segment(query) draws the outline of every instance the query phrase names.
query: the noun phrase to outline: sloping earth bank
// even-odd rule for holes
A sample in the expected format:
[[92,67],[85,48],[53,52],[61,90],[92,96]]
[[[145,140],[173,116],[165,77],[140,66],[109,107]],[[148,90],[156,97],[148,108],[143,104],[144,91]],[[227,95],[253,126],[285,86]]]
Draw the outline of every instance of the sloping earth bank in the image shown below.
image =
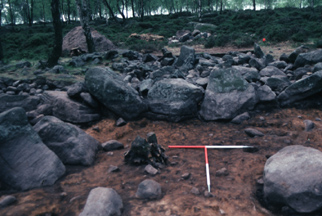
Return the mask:
[[[236,125],[226,122],[205,122],[195,119],[178,123],[173,123],[143,119],[135,122],[130,122],[122,127],[116,127],[114,119],[106,119],[85,130],[89,134],[101,142],[115,139],[127,145],[127,149],[114,151],[113,154],[101,151],[98,154],[94,165],[86,168],[69,166],[67,175],[53,186],[18,193],[13,191],[0,191],[0,195],[11,194],[17,197],[17,203],[4,209],[0,209],[0,215],[78,215],[84,207],[89,191],[96,186],[110,187],[116,190],[123,199],[124,209],[123,215],[133,216],[137,215],[156,216],[170,215],[213,216],[219,215],[244,216],[257,216],[282,215],[282,213],[269,211],[258,201],[261,194],[260,185],[264,165],[268,157],[272,155],[285,146],[295,144],[313,147],[322,151],[322,123],[318,118],[322,118],[322,111],[318,109],[301,109],[289,108],[268,111],[254,112],[250,120],[244,122],[240,125]],[[123,158],[124,152],[129,149],[131,142],[139,135],[145,138],[147,133],[152,131],[156,132],[158,143],[164,147],[171,163],[164,168],[155,176],[150,176],[144,172],[144,166],[131,166],[124,163]],[[212,149],[208,151],[211,179],[211,191],[214,197],[205,197],[206,183],[204,157],[204,152],[200,149],[169,149],[167,145],[254,145],[259,147],[259,151],[251,153],[240,150],[216,150]],[[163,196],[160,200],[149,201],[136,199],[135,195],[139,182],[149,178],[161,183]],[[249,138],[243,131],[248,127],[256,128],[264,133],[264,137]],[[303,120],[307,119],[314,121],[316,127],[310,132],[305,132]],[[216,171],[225,167],[228,171],[228,176],[216,176]],[[114,165],[120,168],[120,172],[108,173],[109,165]],[[199,189],[200,195],[190,193],[193,186]],[[192,174],[188,180],[183,180],[182,175],[186,173]],[[95,126],[99,127],[100,132],[92,130]],[[319,212],[311,215],[321,215]]]

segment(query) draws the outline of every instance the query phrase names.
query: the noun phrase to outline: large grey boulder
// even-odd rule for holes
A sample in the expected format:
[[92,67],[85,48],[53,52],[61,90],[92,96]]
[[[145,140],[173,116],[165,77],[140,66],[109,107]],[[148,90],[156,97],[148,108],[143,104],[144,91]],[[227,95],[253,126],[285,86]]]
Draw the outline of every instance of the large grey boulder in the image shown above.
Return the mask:
[[322,71],[317,71],[319,72],[316,72],[312,75],[306,78],[299,80],[288,87],[277,97],[279,103],[283,106],[290,104],[294,102],[305,98],[315,94],[321,91],[322,91]]
[[274,101],[276,99],[276,95],[269,86],[265,85],[258,87],[256,91],[257,96],[259,101],[262,102],[267,102]]
[[235,69],[240,72],[240,73],[244,78],[245,79],[249,82],[252,82],[260,80],[260,76],[257,69],[255,68],[250,68],[242,66],[231,66]]
[[39,104],[40,102],[40,98],[37,96],[16,95],[1,94],[0,95],[0,112],[3,112],[12,108],[17,107],[21,107],[25,109],[27,111],[35,110]]
[[53,116],[44,116],[33,128],[38,134],[41,138],[44,144],[45,144],[61,159],[64,164],[81,165],[92,165],[95,159],[96,152],[100,143],[92,137],[76,126],[64,122]]
[[264,168],[264,195],[267,202],[273,205],[286,205],[301,213],[309,213],[317,210],[322,207],[322,172],[320,171],[322,168],[322,152],[313,148],[297,145],[292,146],[287,146],[268,159]]
[[101,116],[100,117],[99,111],[88,106],[84,104],[82,104],[68,97],[67,93],[62,91],[45,91],[42,96],[43,100],[52,105],[53,109],[53,113],[52,114],[56,117],[64,121],[76,124],[78,124],[90,122],[97,120],[99,120]]
[[135,89],[128,85],[123,81],[122,77],[113,71],[107,68],[100,68],[92,68],[87,71],[85,78],[85,82],[86,86],[91,94],[108,108],[123,118],[128,120],[137,118],[141,114],[147,110],[148,106],[143,102],[138,93]]
[[256,93],[254,87],[245,80],[237,70],[233,68],[221,69],[217,68],[212,71],[209,77],[209,81],[206,90],[204,99],[201,105],[200,114],[201,117],[206,120],[231,119],[243,112],[253,108],[257,102]]
[[176,68],[177,67],[181,67],[184,70],[188,70],[193,68],[196,62],[195,52],[194,48],[186,46],[182,46],[180,50],[180,54],[179,57],[175,63]]
[[91,190],[87,199],[84,209],[79,215],[80,216],[120,216],[123,209],[123,202],[121,198],[117,192],[114,189],[110,188],[98,187]]
[[184,80],[184,79],[177,78],[175,79],[164,79],[156,82],[148,92],[148,100],[149,108],[152,112],[160,115],[169,116],[169,120],[179,121],[182,119],[195,116],[198,110],[198,103],[202,100],[204,92],[203,87],[198,87]]
[[266,85],[270,87],[273,91],[280,93],[281,92],[286,88],[292,84],[286,76],[274,75],[270,77],[269,77],[264,81]]
[[322,49],[318,49],[307,53],[302,53],[298,55],[295,61],[294,66],[295,68],[302,67],[306,65],[312,65],[317,63],[322,62]]
[[26,114],[24,108],[13,108],[0,114],[0,168],[0,181],[18,190],[27,190],[33,188],[54,184],[56,180],[62,176],[65,172],[65,167],[61,161],[42,141],[38,135],[28,123]]
[[274,75],[285,76],[287,75],[282,71],[276,67],[272,66],[268,66],[266,67],[260,71],[260,75],[263,77],[270,77]]

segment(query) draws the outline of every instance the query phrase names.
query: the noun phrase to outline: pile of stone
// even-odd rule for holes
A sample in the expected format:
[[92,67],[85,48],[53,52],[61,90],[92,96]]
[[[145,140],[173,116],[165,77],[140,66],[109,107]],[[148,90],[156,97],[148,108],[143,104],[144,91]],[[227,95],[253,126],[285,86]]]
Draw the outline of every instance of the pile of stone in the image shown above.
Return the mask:
[[169,44],[178,43],[191,42],[195,40],[204,39],[205,39],[211,36],[211,33],[207,32],[201,32],[200,30],[196,29],[191,32],[190,30],[180,30],[176,32],[176,35],[169,38],[168,37],[168,42]]

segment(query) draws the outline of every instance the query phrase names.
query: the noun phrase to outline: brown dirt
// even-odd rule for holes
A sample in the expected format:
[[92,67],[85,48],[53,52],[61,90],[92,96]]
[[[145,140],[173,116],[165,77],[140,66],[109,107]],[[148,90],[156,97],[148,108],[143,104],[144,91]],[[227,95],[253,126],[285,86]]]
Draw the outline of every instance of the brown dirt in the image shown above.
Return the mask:
[[[275,60],[278,60],[280,56],[284,53],[289,54],[295,50],[296,46],[295,47],[293,43],[287,41],[287,42],[276,43],[260,42],[259,43],[259,44],[264,53],[273,55]],[[193,45],[192,47],[195,49],[196,53],[203,53],[201,52],[212,54],[225,54],[229,52],[230,51],[237,51],[242,52],[253,51],[253,46],[241,48],[233,47],[235,46],[215,47],[207,49],[203,47],[205,46],[203,45]],[[173,53],[173,54],[179,56],[181,47],[166,47],[167,49]],[[160,53],[155,53],[158,55],[163,55]]]
[[[322,132],[322,122],[315,121],[315,118],[322,118],[322,110],[310,109],[302,110],[293,108],[267,112],[263,111],[252,115],[251,119],[239,125],[222,122],[205,122],[195,119],[177,123],[173,123],[143,119],[139,121],[129,123],[122,127],[115,127],[113,119],[105,119],[93,126],[98,126],[101,131],[97,132],[89,128],[85,131],[101,142],[115,139],[127,145],[127,149],[114,151],[112,156],[100,150],[94,165],[90,167],[78,167],[68,166],[68,172],[65,177],[58,181],[54,186],[36,189],[18,193],[13,191],[0,191],[0,195],[11,194],[17,197],[17,203],[4,209],[0,209],[0,215],[37,215],[47,213],[54,215],[78,215],[82,210],[89,192],[93,188],[98,186],[114,188],[122,197],[124,205],[124,215],[128,216],[143,215],[159,216],[168,215],[214,216],[223,214],[234,216],[261,216],[278,215],[267,210],[260,204],[256,196],[257,188],[256,181],[262,177],[263,167],[268,157],[287,145],[297,144],[316,148],[322,151]],[[165,148],[171,164],[160,170],[160,173],[155,176],[150,176],[144,172],[144,166],[131,166],[124,163],[123,158],[124,152],[129,149],[130,143],[139,135],[145,138],[147,133],[152,131],[156,133],[159,144]],[[206,189],[206,183],[204,161],[204,152],[200,149],[169,149],[167,145],[254,145],[259,147],[259,152],[250,153],[239,150],[208,150],[211,179],[211,189],[214,197],[206,198],[203,194]],[[136,199],[135,194],[139,183],[145,179],[153,179],[161,184],[162,188],[163,198],[159,200],[147,201]],[[249,138],[243,131],[248,127],[256,128],[264,133],[264,137]],[[304,119],[314,120],[316,127],[312,132],[304,132]],[[215,176],[216,171],[224,167],[228,169],[229,176]],[[121,171],[114,173],[107,172],[110,165],[118,166]],[[200,190],[201,195],[194,195],[190,191],[194,186]],[[180,178],[183,173],[191,173],[191,177],[187,181]],[[63,192],[67,192],[66,198],[59,195]],[[261,115],[266,121],[260,120]]]

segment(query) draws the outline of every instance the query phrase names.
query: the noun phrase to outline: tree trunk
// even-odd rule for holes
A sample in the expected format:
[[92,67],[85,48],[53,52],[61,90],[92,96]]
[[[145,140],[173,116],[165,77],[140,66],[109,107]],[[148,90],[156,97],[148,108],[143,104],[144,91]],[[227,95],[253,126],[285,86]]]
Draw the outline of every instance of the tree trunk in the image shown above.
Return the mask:
[[108,9],[110,13],[110,14],[115,21],[117,22],[117,18],[116,18],[112,9],[107,1],[108,0],[103,0],[103,1]]
[[122,1],[122,7],[123,9],[120,8],[119,3],[120,0],[117,0],[117,8],[119,12],[122,17],[124,23],[126,20],[126,18],[123,11],[124,11],[124,4],[123,0]]
[[256,0],[253,0],[253,10],[256,11]]
[[132,14],[133,18],[135,18],[135,13],[134,4],[134,0],[131,0]]
[[62,34],[62,26],[60,18],[59,5],[59,0],[52,0],[51,3],[51,9],[55,34],[55,44],[51,54],[47,62],[47,65],[50,67],[57,65],[57,64],[62,52],[62,45],[63,41]]
[[220,0],[220,13],[222,13],[223,9],[223,0]]
[[81,26],[82,26],[86,40],[87,45],[88,49],[88,52],[91,53],[95,52],[95,48],[94,41],[92,37],[90,28],[89,23],[89,16],[87,8],[87,1],[85,0],[83,0],[83,4],[81,4],[80,0],[77,0],[77,6],[79,13]]
[[9,12],[11,24],[13,27],[15,24],[15,19],[14,14],[12,8],[11,0],[8,0],[9,10]]
[[67,0],[67,10],[68,22],[70,25],[71,21],[70,17],[71,13],[71,0]]
[[42,17],[43,15],[43,21],[45,22],[43,22],[45,27],[46,23],[46,19],[45,12],[45,0],[42,0],[42,8],[43,12]]
[[27,14],[28,24],[30,28],[33,24],[33,14],[34,0],[31,0],[30,7],[29,6],[29,1],[27,0],[26,3],[27,10]]
[[201,13],[202,7],[201,0],[199,0],[198,3],[198,13],[199,23],[201,20]]
[[144,1],[142,0],[140,0],[140,6],[141,10],[140,8],[141,12],[140,10],[141,14],[141,19],[143,22],[144,14]]
[[125,0],[125,4],[126,14],[126,18],[128,18],[128,0]]
[[3,0],[1,0],[0,7],[0,30],[2,25],[1,23],[2,19],[2,14],[3,4]]

